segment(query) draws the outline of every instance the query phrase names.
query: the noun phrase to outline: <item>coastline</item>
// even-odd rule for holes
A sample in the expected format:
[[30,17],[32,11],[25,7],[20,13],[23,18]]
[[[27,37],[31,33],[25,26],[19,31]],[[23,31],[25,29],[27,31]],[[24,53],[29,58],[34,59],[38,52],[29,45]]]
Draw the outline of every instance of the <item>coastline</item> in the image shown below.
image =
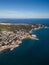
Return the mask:
[[[22,45],[22,41],[20,41],[19,40],[17,45],[7,45],[0,47],[0,52],[1,52],[7,49],[11,49],[9,50],[11,51],[20,46],[21,43]],[[21,40],[27,39],[38,40],[40,40],[38,38],[31,36],[33,37],[29,36],[27,37],[22,37],[22,39]]]
[[[21,30],[19,29],[19,31],[17,30],[17,32],[15,33],[13,31],[1,31],[0,35],[1,37],[0,38],[2,39],[2,42],[1,43],[4,43],[4,46],[1,45],[1,47],[0,47],[0,52],[1,52],[7,49],[10,49],[11,52],[14,49],[20,46],[20,44],[22,44],[22,40],[30,38],[29,39],[32,39],[32,40],[39,40],[35,34],[32,34],[32,32],[33,30],[41,29],[41,28],[49,28],[49,27],[40,24],[32,24],[31,26],[30,24],[4,24],[4,23],[1,23],[0,25],[4,25],[5,26],[5,25],[16,25],[16,26],[19,26],[21,28],[21,27],[23,28],[23,30]],[[23,27],[26,27],[27,29],[24,29]],[[28,25],[28,28],[27,28],[27,25]],[[22,27],[22,25],[24,26]],[[30,28],[30,26],[32,27]],[[31,29],[29,30],[29,28]],[[29,30],[29,32],[27,30]],[[21,25],[21,26],[20,25]],[[5,27],[6,28],[6,27]],[[3,39],[2,38],[3,38]],[[16,40],[16,41],[15,41]]]

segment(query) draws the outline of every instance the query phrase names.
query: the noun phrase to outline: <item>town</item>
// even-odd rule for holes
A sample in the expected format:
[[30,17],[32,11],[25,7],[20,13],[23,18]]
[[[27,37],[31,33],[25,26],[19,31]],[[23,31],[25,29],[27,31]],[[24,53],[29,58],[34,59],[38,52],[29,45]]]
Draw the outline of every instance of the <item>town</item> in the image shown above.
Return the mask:
[[[4,25],[3,24],[0,24],[0,27],[2,26],[3,27],[4,26],[4,28],[2,29],[2,28],[0,28],[0,51],[10,48],[10,50],[13,50],[14,48],[19,47],[22,44],[22,40],[29,38],[28,39],[32,39],[32,40],[39,40],[35,34],[32,34],[32,32],[33,30],[40,29],[40,28],[47,28],[48,27],[40,24],[22,24],[20,25],[20,24],[19,25],[13,25],[11,24],[11,25],[4,24]],[[9,27],[10,29],[8,29]],[[9,26],[7,27],[7,26]],[[13,27],[14,26],[14,27]],[[11,28],[10,27],[11,27]],[[15,28],[14,27],[15,27]],[[14,28],[14,29],[13,29]],[[11,30],[12,29],[12,30]]]

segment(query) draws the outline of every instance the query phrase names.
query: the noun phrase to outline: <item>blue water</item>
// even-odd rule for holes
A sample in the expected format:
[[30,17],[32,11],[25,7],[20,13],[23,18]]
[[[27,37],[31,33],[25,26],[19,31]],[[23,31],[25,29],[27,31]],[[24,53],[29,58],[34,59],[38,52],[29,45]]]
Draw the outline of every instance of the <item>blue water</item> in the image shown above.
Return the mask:
[[[33,31],[32,33],[36,34],[39,39],[39,41],[27,39],[23,40],[23,44],[17,48],[12,51],[7,51],[1,55],[0,56],[0,65],[49,65],[49,29],[41,29],[39,30]],[[32,20],[28,19],[30,20],[21,20],[23,21],[19,20],[15,20],[15,22],[13,21],[14,22],[10,21],[8,22],[10,23],[14,23],[13,22],[15,23],[19,22],[20,24],[21,22],[24,23],[30,23],[28,24],[33,23],[31,24],[35,23],[38,24],[36,23],[48,25],[49,27],[49,19],[44,19],[46,20],[42,19],[30,19]],[[29,22],[29,21],[30,21],[31,22]]]
[[49,19],[0,19],[0,23],[7,23],[18,24],[18,23],[23,24],[21,23],[27,24],[25,23],[30,24],[42,24],[49,25]]

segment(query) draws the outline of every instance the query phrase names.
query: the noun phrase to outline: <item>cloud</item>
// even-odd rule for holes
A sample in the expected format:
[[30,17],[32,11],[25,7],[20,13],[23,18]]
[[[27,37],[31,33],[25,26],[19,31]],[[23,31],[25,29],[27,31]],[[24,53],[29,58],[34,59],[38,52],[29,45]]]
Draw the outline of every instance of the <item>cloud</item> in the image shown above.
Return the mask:
[[37,12],[27,11],[29,12],[21,11],[9,11],[5,10],[7,11],[0,11],[0,18],[49,18],[49,13],[45,13]]

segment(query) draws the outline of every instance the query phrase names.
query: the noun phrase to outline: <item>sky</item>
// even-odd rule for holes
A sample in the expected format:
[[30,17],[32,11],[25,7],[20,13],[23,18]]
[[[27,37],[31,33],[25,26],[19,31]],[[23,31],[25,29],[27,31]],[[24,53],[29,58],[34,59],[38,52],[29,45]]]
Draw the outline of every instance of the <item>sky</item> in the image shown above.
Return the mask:
[[49,18],[49,0],[0,0],[0,18]]

